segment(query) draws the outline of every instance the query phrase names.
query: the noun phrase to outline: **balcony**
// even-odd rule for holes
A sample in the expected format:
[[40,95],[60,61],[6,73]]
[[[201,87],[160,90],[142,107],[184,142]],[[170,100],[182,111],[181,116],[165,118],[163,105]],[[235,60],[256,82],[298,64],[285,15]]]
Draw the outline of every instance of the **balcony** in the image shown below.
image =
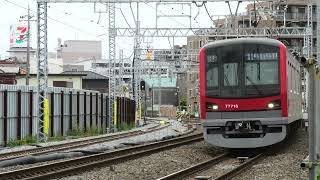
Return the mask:
[[[290,12],[288,12],[284,15],[286,15],[286,21],[297,21],[295,22],[307,21],[307,13]],[[283,13],[280,14],[280,13],[275,16],[274,17],[275,20],[281,20],[285,19],[283,17]],[[313,21],[316,22],[316,14],[313,14]]]

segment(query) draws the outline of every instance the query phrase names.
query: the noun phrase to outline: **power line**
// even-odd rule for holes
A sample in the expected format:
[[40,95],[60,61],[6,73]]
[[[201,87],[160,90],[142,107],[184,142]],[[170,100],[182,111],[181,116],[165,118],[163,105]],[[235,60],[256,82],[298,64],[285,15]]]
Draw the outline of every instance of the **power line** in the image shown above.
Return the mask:
[[133,19],[136,24],[136,19],[133,11],[132,4],[131,2],[130,4],[130,8]]
[[207,3],[203,3],[204,6],[207,13],[207,14],[212,22],[214,22],[214,21],[211,16],[209,12],[208,11],[206,4]]
[[130,29],[131,27],[126,18],[121,8],[120,7],[120,11],[125,21],[129,27]]
[[[97,38],[102,41],[107,41],[103,38],[99,38],[96,34],[94,34],[87,32],[84,31],[79,28],[62,21],[56,19],[48,16],[47,15],[48,19],[49,19],[53,21],[57,22],[63,25],[82,33],[86,34],[95,38]],[[8,0],[3,0],[6,1],[8,3],[9,3],[15,6],[20,8],[28,10],[27,9],[27,8],[22,5],[17,4]],[[116,45],[121,49],[128,49],[126,48],[125,48],[119,45]],[[29,10],[35,13],[37,13],[37,11],[31,9]],[[106,27],[105,31],[108,32],[108,30]]]
[[[67,23],[53,18],[49,16],[48,15],[48,19],[50,19],[51,20],[59,23],[70,28],[83,33],[94,37],[97,38],[97,35],[90,33],[84,31],[79,28],[74,26]],[[21,5],[15,3],[8,0],[3,0],[17,7],[27,10],[27,8]],[[37,11],[31,9],[29,10],[35,13],[37,13]]]
[[[173,20],[179,24],[185,27],[186,28],[188,28],[186,25],[176,20],[175,18],[169,17],[169,18]],[[146,2],[144,2],[146,5],[150,7],[156,11],[158,11],[152,6],[150,5]],[[166,14],[160,11],[157,12],[161,13],[162,15],[166,15]]]
[[[99,27],[101,28],[105,28],[103,25],[101,26],[99,21],[97,24],[93,22],[96,22],[92,19],[85,18],[80,16],[75,15],[68,12],[62,11],[56,8],[51,7],[53,6],[49,6],[47,7],[55,11],[65,15],[76,17],[78,19],[83,20],[81,21],[86,21],[86,22],[94,24]],[[101,12],[99,15],[99,20],[100,18]]]
[[[182,14],[183,15],[187,15],[182,11],[175,9],[177,8],[172,7],[168,4],[165,5],[176,11]],[[192,19],[197,23],[198,25],[199,23],[196,19],[196,17]],[[190,13],[191,15],[191,12]]]

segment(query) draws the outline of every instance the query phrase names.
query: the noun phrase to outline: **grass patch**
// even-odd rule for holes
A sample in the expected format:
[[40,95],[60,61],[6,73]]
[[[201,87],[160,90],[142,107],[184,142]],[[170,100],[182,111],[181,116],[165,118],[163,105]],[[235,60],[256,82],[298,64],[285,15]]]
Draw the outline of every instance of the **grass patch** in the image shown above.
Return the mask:
[[317,180],[320,180],[320,161],[318,161],[317,170]]
[[67,136],[73,136],[81,138],[79,137],[85,137],[98,135],[103,134],[103,129],[99,129],[95,127],[91,128],[86,131],[82,130],[78,128],[71,130],[67,132]]
[[60,141],[65,140],[65,137],[61,136],[54,136],[52,137],[48,137],[48,141]]
[[119,131],[127,131],[132,129],[135,128],[135,124],[133,123],[122,123],[120,126]]
[[29,136],[27,137],[26,137],[20,140],[10,139],[7,143],[7,147],[14,147],[24,145],[32,144],[36,143],[36,137]]
[[[67,132],[67,136],[63,136],[59,135],[59,136],[48,137],[48,141],[62,141],[66,139],[66,137],[71,136],[78,138],[84,137],[93,136],[104,134],[104,133],[103,129],[100,129],[96,127],[91,127],[93,128],[88,129],[85,131],[79,128],[77,128],[70,130]],[[38,138],[35,136],[29,136],[20,140],[10,139],[7,143],[7,147],[14,147],[24,145],[28,145],[37,143],[36,139]],[[135,123],[122,123],[119,128],[118,131],[127,131],[132,129],[135,128]]]

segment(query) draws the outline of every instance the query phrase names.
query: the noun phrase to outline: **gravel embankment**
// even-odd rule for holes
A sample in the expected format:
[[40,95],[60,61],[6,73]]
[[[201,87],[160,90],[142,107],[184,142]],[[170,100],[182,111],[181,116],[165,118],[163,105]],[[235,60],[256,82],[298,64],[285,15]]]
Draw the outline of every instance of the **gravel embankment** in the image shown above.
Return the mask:
[[[43,147],[54,145],[62,144],[66,143],[73,142],[81,141],[89,139],[93,139],[101,137],[106,137],[114,135],[124,133],[122,132],[117,132],[117,133],[98,135],[94,136],[86,137],[72,139],[67,139],[67,136],[65,140],[59,141],[52,141],[45,143],[40,143],[37,145],[41,146],[45,146]],[[32,149],[36,148],[36,146],[27,145],[24,145],[16,147],[9,148],[11,147],[0,147],[0,154],[5,153],[18,151]],[[145,130],[145,129],[154,127],[158,124],[151,123],[145,126],[141,127],[140,127],[130,130],[130,132],[138,131],[141,130]],[[180,128],[178,126],[178,124],[176,128]]]
[[300,164],[304,158],[308,155],[308,136],[307,132],[300,128],[296,134],[289,138],[288,142],[281,144],[282,150],[278,151],[274,154],[269,156],[256,165],[255,165],[245,172],[241,174],[233,180],[297,180],[308,179],[308,171],[300,168]]
[[[208,159],[209,157],[213,157],[223,152],[223,150],[207,145],[203,142],[199,142],[193,144],[158,153],[148,156],[109,167],[94,170],[75,176],[64,178],[61,180],[72,179],[113,179],[117,180],[138,179],[155,179],[188,167]],[[308,139],[307,132],[301,129],[287,141],[276,146],[273,148],[278,149],[275,153],[267,157],[262,161],[245,172],[234,178],[236,180],[268,180],[272,179],[283,180],[295,180],[308,179],[308,171],[300,168],[300,162],[308,155]],[[232,169],[234,164],[239,164],[234,159],[210,169],[197,175],[208,175],[212,177],[216,177],[221,174]],[[196,177],[194,176],[188,178],[190,179]]]
[[[148,141],[154,139],[160,139],[163,137],[171,135],[175,135],[179,133],[179,131],[178,130],[182,130],[186,133],[189,131],[185,128],[177,125],[175,126],[169,126],[166,128],[153,132],[136,136],[129,137],[127,138],[123,138],[116,140],[110,141],[103,143],[88,146],[80,148],[73,149],[70,151],[81,150],[88,150],[92,149],[97,148],[99,149],[108,147],[113,148],[117,146],[121,145],[121,143],[130,142],[132,143],[137,142],[143,142]],[[34,164],[18,165],[7,167],[0,168],[0,173],[3,172],[21,169],[27,167],[32,167],[40,165],[42,165],[54,162],[58,162],[63,161],[68,159],[70,158],[64,158],[66,159],[61,159],[52,161],[40,162]],[[177,130],[173,130],[175,127]],[[199,130],[195,131],[198,132]],[[1,166],[1,161],[0,164]]]
[[222,149],[215,148],[208,145],[204,141],[182,146],[169,150],[153,154],[148,156],[133,160],[128,161],[114,166],[97,169],[75,176],[63,178],[60,180],[76,180],[74,179],[80,180],[100,180],[111,179],[115,180],[144,179],[146,180],[155,179],[196,164],[222,153]]

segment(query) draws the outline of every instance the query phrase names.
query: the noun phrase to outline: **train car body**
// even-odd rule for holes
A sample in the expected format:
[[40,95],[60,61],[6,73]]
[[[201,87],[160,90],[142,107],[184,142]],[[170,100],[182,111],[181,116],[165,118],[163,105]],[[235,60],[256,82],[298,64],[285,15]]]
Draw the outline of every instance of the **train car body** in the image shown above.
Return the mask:
[[302,119],[302,100],[301,89],[300,66],[299,62],[287,51],[285,45],[278,40],[263,38],[241,38],[237,39],[222,40],[209,43],[200,50],[200,99],[201,117],[204,130],[204,138],[210,144],[221,147],[230,148],[255,148],[268,146],[280,142],[285,139],[289,132],[289,127]]

